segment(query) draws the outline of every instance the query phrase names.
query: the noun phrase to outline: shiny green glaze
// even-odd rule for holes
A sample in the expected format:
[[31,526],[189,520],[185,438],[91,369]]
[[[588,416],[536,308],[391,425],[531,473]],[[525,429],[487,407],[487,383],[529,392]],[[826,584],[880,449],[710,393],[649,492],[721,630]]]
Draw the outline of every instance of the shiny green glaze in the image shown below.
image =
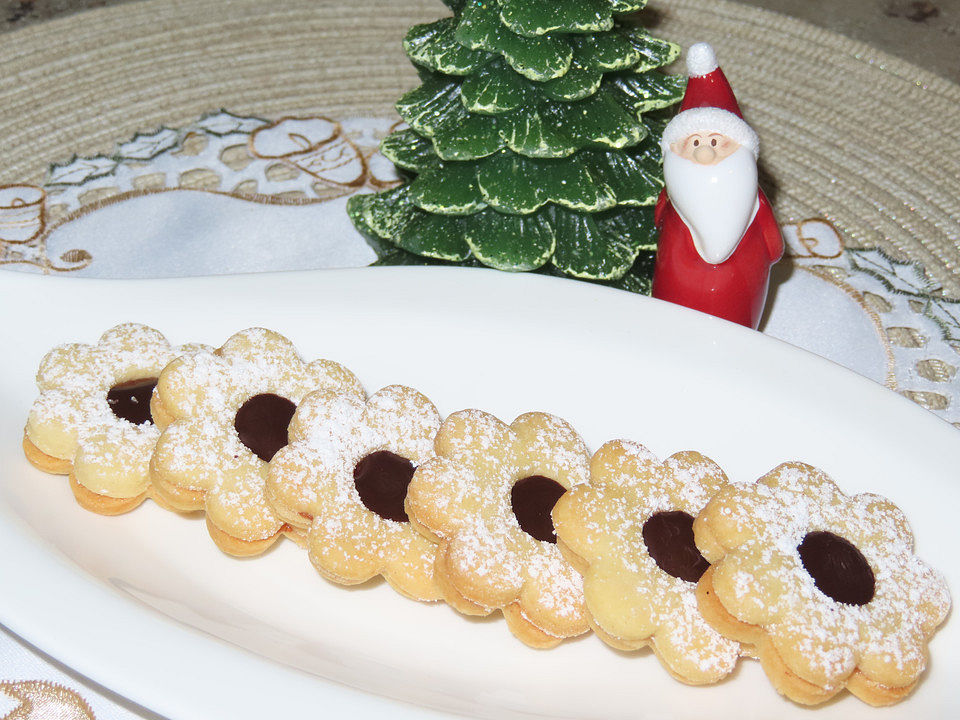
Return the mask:
[[457,42],[454,37],[456,22],[454,18],[446,18],[433,23],[414,26],[407,34],[403,42],[404,50],[412,62],[435,71],[451,75],[466,75],[476,71],[491,59],[491,55],[486,52],[470,49]]
[[676,59],[680,47],[649,35],[646,30],[619,22],[614,15],[639,9],[644,2],[628,0],[445,0],[455,16],[412,28],[403,44],[423,83],[400,98],[396,109],[410,127],[396,131],[382,142],[381,153],[413,177],[394,190],[351,198],[346,211],[385,264],[425,264],[445,262],[565,275],[594,280],[636,292],[648,292],[655,249],[652,208],[662,187],[659,140],[668,115],[660,110],[681,100],[685,80],[654,71]]
[[616,199],[617,205],[642,206],[654,204],[663,184],[660,161],[660,151],[653,137],[639,146],[625,152],[607,151],[584,151],[576,157],[582,157],[596,182],[605,186]]
[[635,73],[644,73],[664,66],[674,61],[679,57],[681,50],[679,45],[650,36],[647,32],[639,28],[631,28],[620,31],[620,37],[629,43],[639,56],[638,60],[630,65],[630,69]]
[[546,160],[532,159],[508,153],[502,153],[485,161],[480,165],[477,176],[479,190],[485,202],[498,212],[514,214],[530,214],[550,202],[582,212],[595,212],[612,207],[616,204],[616,199],[611,190],[592,175],[589,165],[578,155],[566,160]]
[[569,40],[574,53],[575,60],[584,67],[588,67],[602,72],[628,69],[641,60],[641,50],[622,32],[608,32],[593,35],[573,38]]
[[488,204],[483,200],[477,181],[477,165],[473,162],[439,163],[435,168],[418,176],[409,186],[411,201],[421,209],[431,213],[450,215],[467,215],[475,213],[485,208]]
[[631,112],[624,108],[616,96],[605,88],[601,88],[596,94],[584,100],[574,103],[554,103],[549,105],[543,113],[551,124],[560,127],[566,135],[572,138],[578,149],[597,145],[613,148],[623,148],[637,144],[647,135],[647,129],[636,113]]
[[465,79],[461,87],[461,99],[466,109],[472,113],[487,114],[500,114],[514,110],[524,105],[536,104],[540,100],[540,95],[532,83],[512,70],[504,60],[498,59],[487,64],[469,77]]
[[668,107],[682,100],[686,84],[685,78],[678,76],[664,75],[657,72],[652,72],[642,75],[628,73],[620,74],[609,81],[612,95],[625,108],[635,113],[640,114]]
[[431,258],[456,262],[463,261],[470,257],[470,248],[464,240],[464,230],[465,218],[432,214],[418,210],[410,210],[410,221],[404,224],[394,240],[398,246],[409,252]]
[[569,71],[561,77],[539,84],[539,89],[543,96],[551,99],[570,102],[583,99],[593,94],[599,89],[603,76],[601,71],[584,67],[574,60]]
[[564,274],[585,278],[611,280],[620,278],[629,270],[642,249],[651,249],[651,244],[655,243],[655,234],[652,221],[652,213],[646,209],[620,208],[595,215],[574,213],[556,208],[555,233],[565,240],[559,244],[551,262]]
[[527,215],[505,215],[489,209],[467,219],[465,223],[465,238],[474,256],[487,266],[510,271],[527,271],[541,267],[550,259],[556,249],[556,238],[549,211],[543,210]]
[[609,0],[500,0],[500,15],[502,23],[510,30],[518,34],[529,37],[536,37],[551,33],[578,33],[597,32],[608,30],[613,26],[612,10]]
[[429,139],[422,136],[412,129],[406,129],[397,131],[388,136],[381,142],[380,151],[385,157],[401,168],[414,172],[419,173],[434,167],[440,162],[433,149],[433,145]]
[[460,23],[455,34],[456,39],[467,48],[501,54],[516,71],[531,80],[543,81],[562,76],[569,68],[573,53],[569,43],[560,38],[547,35],[535,38],[522,37],[501,25],[499,9],[495,2],[473,0],[465,6]]
[[403,95],[396,104],[396,108],[401,117],[418,133],[427,137],[432,137],[437,126],[446,122],[453,124],[464,120],[468,114],[464,108],[460,99],[460,83],[447,80],[440,76],[426,80],[421,86]]
[[647,6],[647,0],[610,0],[612,11],[616,14],[623,14],[636,12]]

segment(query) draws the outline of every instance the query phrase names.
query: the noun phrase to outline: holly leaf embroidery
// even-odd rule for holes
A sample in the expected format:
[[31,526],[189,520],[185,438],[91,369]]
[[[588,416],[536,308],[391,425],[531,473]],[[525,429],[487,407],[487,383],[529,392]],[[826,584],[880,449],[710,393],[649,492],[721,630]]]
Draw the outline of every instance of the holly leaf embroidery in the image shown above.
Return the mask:
[[922,266],[909,262],[901,262],[892,258],[880,249],[848,249],[849,261],[853,268],[877,278],[889,291],[899,294],[917,296],[926,298],[930,292],[936,290],[937,286],[926,274]]
[[153,134],[137,133],[132,140],[119,146],[118,151],[119,156],[124,159],[145,161],[151,159],[176,146],[179,136],[176,131],[166,128],[162,128]]
[[236,115],[224,110],[205,116],[193,126],[215,136],[223,136],[236,133],[251,133],[258,128],[268,124],[266,120],[254,117],[245,117]]
[[112,174],[118,166],[117,160],[104,156],[98,156],[90,158],[84,158],[75,156],[72,160],[60,165],[55,164],[49,169],[47,185],[80,185],[87,181]]
[[931,297],[924,309],[924,313],[938,325],[945,341],[955,344],[960,344],[960,301],[936,297]]

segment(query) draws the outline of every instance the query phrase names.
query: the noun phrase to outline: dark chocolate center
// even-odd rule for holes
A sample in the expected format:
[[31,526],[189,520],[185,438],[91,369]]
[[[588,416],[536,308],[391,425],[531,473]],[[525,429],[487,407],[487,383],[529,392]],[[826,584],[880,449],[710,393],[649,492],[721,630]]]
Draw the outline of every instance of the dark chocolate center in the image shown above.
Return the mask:
[[234,427],[242,443],[263,461],[269,462],[277,451],[288,444],[288,427],[297,406],[288,399],[271,393],[262,393],[249,398],[236,413]]
[[407,523],[408,519],[404,506],[407,489],[415,471],[414,465],[407,459],[391,452],[382,450],[366,455],[355,465],[353,474],[355,486],[364,505],[369,509],[385,519]]
[[150,400],[158,379],[153,377],[129,380],[113,386],[107,393],[107,401],[108,405],[115,416],[128,421],[136,425],[140,425],[147,422],[153,424],[150,408]]
[[806,534],[802,542],[797,548],[804,568],[813,579],[817,588],[826,595],[837,602],[853,605],[865,605],[872,600],[875,590],[875,578],[871,568],[857,547],[845,539],[828,531],[815,531]]
[[649,553],[660,569],[672,576],[693,583],[697,582],[709,566],[694,542],[693,524],[694,520],[692,516],[682,511],[655,512],[644,524],[642,531],[642,537]]
[[539,541],[556,543],[557,539],[551,515],[552,509],[561,496],[565,493],[566,489],[554,480],[540,475],[533,475],[521,479],[514,484],[511,491],[511,501],[512,509],[521,529]]

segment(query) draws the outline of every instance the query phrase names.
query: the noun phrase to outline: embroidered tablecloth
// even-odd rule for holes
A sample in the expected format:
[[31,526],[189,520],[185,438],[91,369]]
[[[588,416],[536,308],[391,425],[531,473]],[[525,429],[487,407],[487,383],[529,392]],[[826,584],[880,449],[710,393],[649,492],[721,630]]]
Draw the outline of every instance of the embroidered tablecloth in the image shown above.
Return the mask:
[[[150,0],[17,32],[0,50],[0,66],[11,69],[0,82],[0,131],[7,140],[0,156],[0,261],[4,270],[92,277],[136,278],[365,266],[377,257],[345,217],[347,197],[388,187],[398,180],[393,168],[376,149],[398,120],[389,103],[416,80],[398,46],[405,27],[441,15],[441,6],[419,0],[394,5],[293,2],[278,10],[250,0],[232,3],[228,17],[214,0],[190,4]],[[714,43],[764,145],[764,182],[783,222],[788,256],[775,270],[763,332],[829,358],[899,392],[960,428],[960,274],[960,140],[935,132],[944,123],[960,128],[960,89],[869,48],[791,20],[722,2],[683,0],[653,6],[661,21],[655,32],[683,43],[705,38]],[[0,718],[110,718],[155,717],[85,680],[5,631],[0,634]],[[125,70],[107,83],[102,70],[112,64]],[[910,117],[909,130],[897,131],[890,118]],[[941,146],[926,156],[932,136]],[[818,154],[824,139],[835,149]]]

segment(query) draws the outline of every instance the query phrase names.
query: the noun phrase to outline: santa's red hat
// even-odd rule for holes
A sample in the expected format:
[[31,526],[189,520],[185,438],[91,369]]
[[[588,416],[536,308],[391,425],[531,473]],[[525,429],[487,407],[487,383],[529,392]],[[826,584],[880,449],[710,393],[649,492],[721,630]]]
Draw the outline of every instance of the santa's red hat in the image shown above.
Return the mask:
[[711,107],[724,109],[742,118],[742,114],[733,91],[723,72],[719,67],[715,51],[708,43],[699,42],[689,48],[686,58],[686,63],[689,77],[684,97],[680,108],[681,112],[692,108]]
[[686,59],[689,78],[679,114],[665,127],[662,144],[665,150],[671,144],[699,131],[718,132],[732,138],[758,156],[759,146],[757,135],[744,120],[732,88],[718,64],[715,51],[709,44],[702,42],[689,47]]

